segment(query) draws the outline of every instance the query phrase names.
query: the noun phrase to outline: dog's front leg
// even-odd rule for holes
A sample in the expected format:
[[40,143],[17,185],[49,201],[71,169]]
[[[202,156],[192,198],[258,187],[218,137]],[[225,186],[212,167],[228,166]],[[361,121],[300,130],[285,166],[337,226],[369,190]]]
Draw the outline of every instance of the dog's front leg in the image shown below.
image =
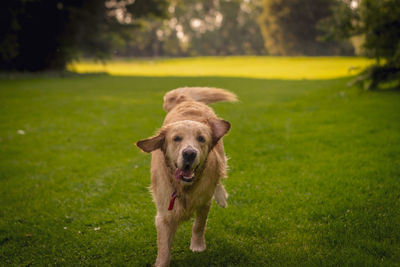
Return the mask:
[[168,216],[163,216],[158,214],[156,217],[157,239],[158,253],[155,265],[157,267],[163,267],[169,265],[170,257],[170,252],[174,235],[176,231],[177,227],[177,222],[174,221],[172,217]]
[[211,202],[197,209],[196,219],[195,220],[192,231],[192,235],[190,248],[192,251],[201,252],[205,250],[206,248],[204,233],[205,235],[205,229],[209,211],[210,210]]

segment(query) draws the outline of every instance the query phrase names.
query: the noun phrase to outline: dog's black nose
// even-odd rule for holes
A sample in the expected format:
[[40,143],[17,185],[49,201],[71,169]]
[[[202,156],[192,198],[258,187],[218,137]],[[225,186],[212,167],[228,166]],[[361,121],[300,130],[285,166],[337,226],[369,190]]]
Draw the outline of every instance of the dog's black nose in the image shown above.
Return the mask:
[[193,163],[194,159],[195,160],[197,153],[197,152],[194,148],[190,147],[186,147],[182,152],[183,159],[185,163]]

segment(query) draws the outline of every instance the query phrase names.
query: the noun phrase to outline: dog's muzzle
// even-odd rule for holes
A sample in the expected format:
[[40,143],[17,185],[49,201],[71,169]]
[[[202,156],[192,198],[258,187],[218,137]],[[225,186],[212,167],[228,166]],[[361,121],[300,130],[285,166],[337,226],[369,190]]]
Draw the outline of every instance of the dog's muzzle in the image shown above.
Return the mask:
[[193,181],[194,175],[194,171],[193,164],[196,158],[197,154],[197,150],[190,146],[189,146],[182,150],[182,164],[181,168],[178,167],[175,172],[175,177],[177,180],[181,180],[184,184],[190,185]]

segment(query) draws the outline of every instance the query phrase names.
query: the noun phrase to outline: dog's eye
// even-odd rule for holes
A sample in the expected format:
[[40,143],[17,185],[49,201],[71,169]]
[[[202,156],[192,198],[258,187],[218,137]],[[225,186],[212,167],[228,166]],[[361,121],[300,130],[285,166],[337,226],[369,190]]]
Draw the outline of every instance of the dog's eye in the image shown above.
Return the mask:
[[182,141],[182,137],[179,136],[175,136],[173,139],[174,142],[178,142]]
[[203,136],[199,135],[197,138],[198,142],[204,143],[205,142],[205,138]]

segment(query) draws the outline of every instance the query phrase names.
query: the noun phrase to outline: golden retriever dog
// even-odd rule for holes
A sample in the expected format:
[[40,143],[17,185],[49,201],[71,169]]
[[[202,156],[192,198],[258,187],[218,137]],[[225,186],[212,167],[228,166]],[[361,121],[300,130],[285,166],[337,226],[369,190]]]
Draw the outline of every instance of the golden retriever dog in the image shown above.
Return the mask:
[[219,179],[226,177],[227,160],[224,151],[222,137],[230,130],[230,123],[217,117],[213,110],[205,104],[222,101],[232,102],[237,101],[236,95],[223,89],[203,87],[186,87],[173,90],[164,95],[164,108],[168,113],[161,128],[155,136],[137,142],[136,144],[143,152],[152,152],[151,169],[151,190],[157,210],[156,220],[158,253],[155,266],[168,266],[170,261],[170,252],[173,238],[179,224],[192,217],[196,212],[196,218],[193,226],[190,250],[199,252],[204,251],[206,247],[204,236],[207,218],[211,205],[213,196],[217,203],[222,207],[227,207],[227,194]]

